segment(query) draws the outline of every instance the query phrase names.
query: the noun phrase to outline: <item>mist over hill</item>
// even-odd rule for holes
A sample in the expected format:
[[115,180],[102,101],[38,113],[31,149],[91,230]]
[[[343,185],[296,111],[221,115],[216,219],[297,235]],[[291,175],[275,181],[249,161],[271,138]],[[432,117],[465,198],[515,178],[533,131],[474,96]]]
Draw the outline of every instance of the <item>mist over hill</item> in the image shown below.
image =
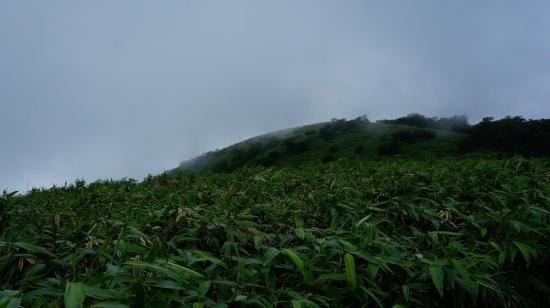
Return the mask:
[[521,117],[506,117],[502,119],[484,118],[482,122],[472,125],[468,121],[466,116],[438,117],[428,117],[418,114],[412,114],[390,120],[380,120],[373,123],[364,115],[351,120],[337,119],[278,131],[251,138],[223,149],[211,151],[190,160],[182,162],[176,170],[199,171],[226,171],[246,165],[250,166],[255,165],[265,166],[284,165],[296,166],[302,164],[321,162],[326,163],[331,161],[348,157],[360,157],[366,159],[377,159],[390,156],[416,158],[440,156],[459,155],[481,151],[508,154],[521,154],[531,156],[550,156],[550,120],[526,120]]

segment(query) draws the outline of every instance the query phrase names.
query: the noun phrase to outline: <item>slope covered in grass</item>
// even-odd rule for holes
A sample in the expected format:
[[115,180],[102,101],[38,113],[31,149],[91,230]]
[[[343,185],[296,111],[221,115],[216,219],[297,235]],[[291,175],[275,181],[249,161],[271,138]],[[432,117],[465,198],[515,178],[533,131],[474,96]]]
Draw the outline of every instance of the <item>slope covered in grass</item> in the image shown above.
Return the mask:
[[23,197],[6,193],[0,198],[0,303],[25,306],[96,305],[100,307],[215,307],[239,306],[258,307],[285,306],[289,307],[430,306],[463,306],[536,307],[548,302],[550,230],[550,161],[546,159],[514,159],[453,158],[426,160],[342,160],[324,164],[312,163],[301,168],[243,168],[223,174],[200,174],[175,173],[148,178],[141,183],[129,180],[85,184],[80,182],[68,187],[32,191]]
[[324,163],[335,160],[359,157],[367,159],[378,158],[382,156],[411,157],[425,157],[453,155],[457,153],[459,142],[464,138],[465,134],[447,130],[428,128],[423,128],[407,125],[388,123],[371,123],[365,118],[360,117],[352,120],[335,119],[330,122],[323,122],[271,133],[251,138],[220,150],[209,152],[181,164],[178,169],[190,171],[229,171],[242,166],[298,166],[305,163]]
[[175,170],[200,171],[228,171],[244,166],[299,166],[305,163],[324,163],[339,159],[362,158],[367,160],[378,159],[383,157],[418,158],[453,156],[469,153],[488,153],[509,155],[519,154],[531,157],[550,157],[550,119],[528,120],[521,117],[506,117],[499,120],[485,118],[478,124],[470,125],[465,116],[441,117],[426,117],[417,113],[391,120],[382,120],[372,123],[364,116],[351,120],[340,119],[283,130],[251,138],[220,150],[212,151],[180,164]]

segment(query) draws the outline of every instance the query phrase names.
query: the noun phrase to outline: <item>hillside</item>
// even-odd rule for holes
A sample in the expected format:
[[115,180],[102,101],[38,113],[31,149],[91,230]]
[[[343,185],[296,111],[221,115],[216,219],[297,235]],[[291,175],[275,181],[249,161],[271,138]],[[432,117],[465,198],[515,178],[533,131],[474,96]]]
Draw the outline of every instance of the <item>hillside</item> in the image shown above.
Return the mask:
[[199,174],[179,173],[149,177],[140,183],[130,180],[77,183],[66,187],[32,191],[23,196],[4,192],[0,199],[0,306],[5,307],[58,307],[64,304],[68,307],[170,307],[356,307],[362,306],[399,307],[540,307],[548,302],[550,234],[550,161],[546,159],[487,159],[455,157],[424,160],[398,159],[371,161],[352,159],[294,168],[241,168],[232,172]]
[[372,124],[364,118],[318,123],[259,136],[198,158],[175,171],[148,177],[140,182],[131,180],[84,182],[48,189],[34,189],[24,195],[5,191],[0,197],[0,307],[188,307],[459,307],[541,307],[550,301],[550,173],[549,120],[487,119],[473,126],[453,125],[461,121],[412,116]]
[[197,171],[226,171],[247,165],[252,166],[297,166],[306,163],[326,163],[334,160],[357,157],[368,159],[377,158],[385,156],[417,158],[424,157],[453,155],[457,153],[458,143],[464,138],[465,134],[448,130],[427,128],[421,128],[409,125],[382,123],[371,123],[365,117],[351,120],[341,119],[318,123],[279,131],[251,138],[223,149],[210,152],[180,164],[178,170]]
[[220,150],[212,151],[182,163],[174,171],[230,171],[243,166],[300,166],[306,164],[326,163],[334,160],[359,158],[365,160],[380,159],[385,157],[417,159],[461,155],[469,153],[480,154],[491,154],[511,156],[515,154],[520,154],[531,157],[550,157],[550,119],[526,120],[521,117],[507,117],[497,120],[486,118],[474,125],[470,125],[465,116],[441,117],[428,117],[418,114],[412,114],[392,120],[382,120],[372,123],[365,116],[350,120],[340,119],[287,129],[251,138]]

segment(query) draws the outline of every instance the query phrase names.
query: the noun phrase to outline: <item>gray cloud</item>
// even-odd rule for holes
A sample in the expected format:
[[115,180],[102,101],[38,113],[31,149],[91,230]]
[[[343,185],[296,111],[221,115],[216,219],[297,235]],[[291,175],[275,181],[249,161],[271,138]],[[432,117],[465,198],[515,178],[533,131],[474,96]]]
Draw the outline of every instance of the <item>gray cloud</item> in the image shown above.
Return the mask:
[[444,116],[466,113],[474,122],[484,116],[522,115],[528,118],[550,117],[550,60],[550,3],[546,1],[432,1],[423,1],[112,1],[5,1],[0,4],[0,130],[3,134],[0,152],[0,188],[25,190],[27,186],[59,184],[79,178],[84,179],[138,177],[175,167],[181,160],[268,131],[339,117],[353,117],[365,113],[372,119],[394,117],[413,112]]

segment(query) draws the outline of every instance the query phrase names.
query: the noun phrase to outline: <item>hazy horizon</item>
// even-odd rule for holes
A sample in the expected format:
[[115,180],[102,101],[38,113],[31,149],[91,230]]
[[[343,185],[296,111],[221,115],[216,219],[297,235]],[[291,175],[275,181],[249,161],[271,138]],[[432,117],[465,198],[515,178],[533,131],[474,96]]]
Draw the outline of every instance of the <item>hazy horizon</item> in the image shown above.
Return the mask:
[[4,134],[0,155],[0,189],[25,191],[32,187],[61,185],[79,178],[89,182],[98,179],[139,178],[176,167],[183,160],[266,132],[338,118],[352,118],[365,114],[372,120],[393,118],[413,113],[442,117],[465,114],[473,124],[484,117],[520,116],[536,119],[550,117],[550,2],[478,1],[443,2],[431,0],[421,2],[355,1],[341,2],[319,1],[184,1],[147,2],[143,1],[7,1],[0,4],[0,129]]

